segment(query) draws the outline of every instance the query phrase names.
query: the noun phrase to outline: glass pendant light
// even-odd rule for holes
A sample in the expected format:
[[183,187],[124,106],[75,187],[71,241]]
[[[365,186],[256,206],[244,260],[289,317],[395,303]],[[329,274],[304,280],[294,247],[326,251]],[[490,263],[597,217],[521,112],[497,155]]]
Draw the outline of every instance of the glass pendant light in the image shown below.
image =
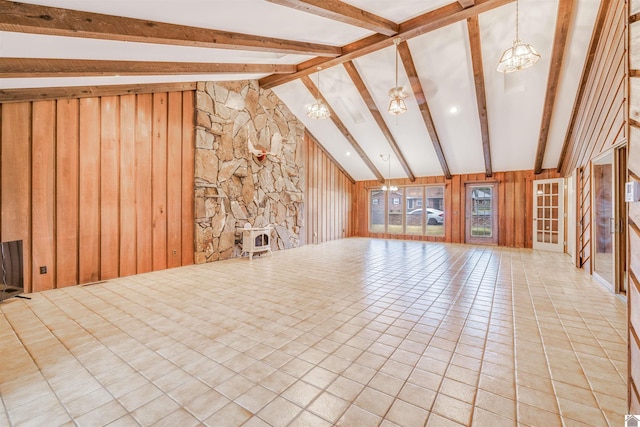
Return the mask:
[[306,106],[307,110],[307,116],[313,119],[324,119],[330,117],[330,112],[328,108],[322,101],[320,95],[320,73],[321,67],[317,67],[317,94],[316,101],[312,104]]
[[509,73],[525,69],[533,65],[539,60],[541,56],[533,46],[522,42],[519,37],[519,2],[516,0],[516,36],[511,47],[505,50],[501,56],[497,69],[499,71],[505,73]]
[[394,115],[398,115],[403,113],[407,111],[407,108],[404,99],[408,96],[404,93],[404,89],[398,85],[398,45],[400,42],[400,38],[394,39],[395,49],[395,87],[389,91],[390,101],[388,108],[388,112]]

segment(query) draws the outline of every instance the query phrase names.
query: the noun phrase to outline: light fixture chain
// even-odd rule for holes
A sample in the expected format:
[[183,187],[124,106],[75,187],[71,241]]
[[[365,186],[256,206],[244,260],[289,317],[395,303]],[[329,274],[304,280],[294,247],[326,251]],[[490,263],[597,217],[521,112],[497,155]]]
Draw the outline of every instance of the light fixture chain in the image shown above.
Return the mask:
[[395,87],[398,87],[398,46],[398,42],[396,39],[395,46]]

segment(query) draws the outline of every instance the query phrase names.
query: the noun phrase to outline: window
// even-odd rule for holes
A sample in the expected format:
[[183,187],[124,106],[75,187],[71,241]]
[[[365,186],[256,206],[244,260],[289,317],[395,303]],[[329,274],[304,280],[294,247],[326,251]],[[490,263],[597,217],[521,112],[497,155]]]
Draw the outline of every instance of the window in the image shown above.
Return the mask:
[[432,236],[444,236],[444,186],[430,186],[425,188],[426,210],[426,230],[425,234]]
[[444,185],[431,185],[427,186],[416,186],[401,188],[392,192],[386,192],[379,189],[370,190],[369,223],[369,231],[375,233],[384,233],[414,235],[443,236],[445,228],[444,195]]
[[381,233],[385,232],[385,201],[386,192],[379,190],[372,190],[370,193],[369,225],[369,232],[377,232]]
[[424,187],[410,187],[406,189],[407,206],[406,213],[406,224],[405,233],[413,235],[424,235],[424,213],[422,207],[424,195]]
[[388,215],[387,230],[388,233],[401,234],[403,233],[403,217],[402,200],[404,197],[404,190],[405,189],[401,188],[396,191],[388,192],[389,199],[391,203],[389,203]]

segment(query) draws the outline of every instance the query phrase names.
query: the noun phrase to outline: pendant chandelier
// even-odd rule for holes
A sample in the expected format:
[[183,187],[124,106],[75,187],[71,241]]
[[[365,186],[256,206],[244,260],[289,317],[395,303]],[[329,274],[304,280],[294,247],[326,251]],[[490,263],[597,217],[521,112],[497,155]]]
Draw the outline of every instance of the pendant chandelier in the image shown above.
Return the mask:
[[321,67],[317,67],[317,92],[316,101],[312,104],[306,106],[307,110],[307,116],[313,119],[324,119],[330,117],[330,112],[328,108],[322,101],[320,95],[320,73]]
[[392,186],[390,180],[390,175],[391,177],[390,170],[390,154],[381,154],[380,156],[383,161],[388,162],[388,182],[384,185],[382,187],[382,191],[397,191],[399,187],[395,186]]
[[407,96],[404,92],[403,88],[398,85],[398,46],[400,42],[400,38],[394,39],[395,49],[395,87],[389,91],[390,101],[388,108],[388,112],[394,115],[398,115],[408,111],[404,100]]
[[505,50],[501,56],[497,69],[499,71],[505,73],[509,73],[527,68],[535,64],[540,59],[540,55],[533,46],[522,42],[519,37],[519,2],[516,0],[516,36],[511,47]]

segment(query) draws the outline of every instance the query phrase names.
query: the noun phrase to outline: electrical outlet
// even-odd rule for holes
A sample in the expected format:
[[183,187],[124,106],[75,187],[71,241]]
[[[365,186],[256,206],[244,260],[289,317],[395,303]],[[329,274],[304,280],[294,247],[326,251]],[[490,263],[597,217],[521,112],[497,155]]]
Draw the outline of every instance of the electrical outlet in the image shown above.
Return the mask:
[[177,250],[174,249],[172,252],[172,253],[174,256],[177,255]]
[[40,269],[40,274],[47,274],[47,266],[41,266]]

